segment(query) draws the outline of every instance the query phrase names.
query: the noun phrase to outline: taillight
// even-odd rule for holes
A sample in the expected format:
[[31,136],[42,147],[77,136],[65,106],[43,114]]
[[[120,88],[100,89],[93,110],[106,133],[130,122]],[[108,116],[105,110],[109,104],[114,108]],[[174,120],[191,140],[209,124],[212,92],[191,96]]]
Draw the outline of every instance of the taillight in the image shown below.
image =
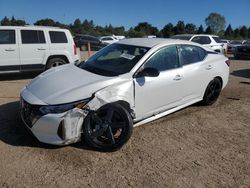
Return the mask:
[[74,46],[74,55],[77,55],[77,49],[75,43]]
[[230,60],[226,60],[225,62],[229,67],[230,65]]

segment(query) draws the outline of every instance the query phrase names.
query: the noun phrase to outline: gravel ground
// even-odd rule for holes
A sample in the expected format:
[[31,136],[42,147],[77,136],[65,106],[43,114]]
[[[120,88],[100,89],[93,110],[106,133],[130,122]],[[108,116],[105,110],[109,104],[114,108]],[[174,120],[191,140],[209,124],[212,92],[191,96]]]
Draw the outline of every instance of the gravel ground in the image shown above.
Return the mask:
[[194,105],[175,113],[148,124],[135,128],[131,139],[121,150],[111,153],[105,153],[94,151],[82,144],[76,144],[64,147],[58,147],[42,144],[28,134],[24,128],[19,116],[19,93],[21,89],[34,75],[0,75],[0,187],[129,187],[243,187],[250,187],[250,65],[250,61],[233,61],[231,65],[231,72],[229,84],[223,91],[218,101],[213,106],[205,107]]

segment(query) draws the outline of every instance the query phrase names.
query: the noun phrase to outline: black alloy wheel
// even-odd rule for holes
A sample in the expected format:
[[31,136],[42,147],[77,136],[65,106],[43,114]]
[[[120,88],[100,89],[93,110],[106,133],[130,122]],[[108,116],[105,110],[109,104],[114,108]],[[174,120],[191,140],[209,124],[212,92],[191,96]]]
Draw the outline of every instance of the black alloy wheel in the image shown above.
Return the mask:
[[217,78],[213,78],[215,79],[211,81],[208,85],[204,95],[202,103],[205,105],[213,105],[211,104],[215,103],[219,96],[222,88],[222,84],[220,80]]
[[130,115],[126,109],[118,104],[113,103],[105,105],[95,112],[90,112],[85,119],[83,129],[83,135],[87,143],[91,146],[99,150],[106,151],[114,151],[118,149],[124,145],[128,141],[132,134],[133,128],[133,124],[132,119]]

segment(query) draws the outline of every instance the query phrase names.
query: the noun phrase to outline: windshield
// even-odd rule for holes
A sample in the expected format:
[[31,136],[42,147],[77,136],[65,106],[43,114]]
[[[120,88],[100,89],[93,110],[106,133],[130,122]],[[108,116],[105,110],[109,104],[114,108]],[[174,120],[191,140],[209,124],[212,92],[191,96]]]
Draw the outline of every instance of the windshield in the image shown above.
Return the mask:
[[149,48],[143,47],[134,46],[130,45],[118,44],[114,43],[116,44],[112,44],[101,50],[92,56],[85,62],[83,62],[79,65],[78,66],[83,69],[93,73],[105,76],[117,76],[129,72],[146,53],[148,52]]
[[175,39],[186,40],[190,40],[192,36],[184,35],[177,35],[170,38]]

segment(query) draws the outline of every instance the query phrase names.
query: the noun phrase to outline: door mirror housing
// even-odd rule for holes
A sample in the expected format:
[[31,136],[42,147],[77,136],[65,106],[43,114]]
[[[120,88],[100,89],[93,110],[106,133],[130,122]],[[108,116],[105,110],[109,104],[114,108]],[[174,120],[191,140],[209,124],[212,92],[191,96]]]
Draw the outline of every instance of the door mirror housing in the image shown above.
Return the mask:
[[137,73],[136,75],[137,79],[139,77],[158,77],[160,73],[157,69],[149,67],[145,68]]

